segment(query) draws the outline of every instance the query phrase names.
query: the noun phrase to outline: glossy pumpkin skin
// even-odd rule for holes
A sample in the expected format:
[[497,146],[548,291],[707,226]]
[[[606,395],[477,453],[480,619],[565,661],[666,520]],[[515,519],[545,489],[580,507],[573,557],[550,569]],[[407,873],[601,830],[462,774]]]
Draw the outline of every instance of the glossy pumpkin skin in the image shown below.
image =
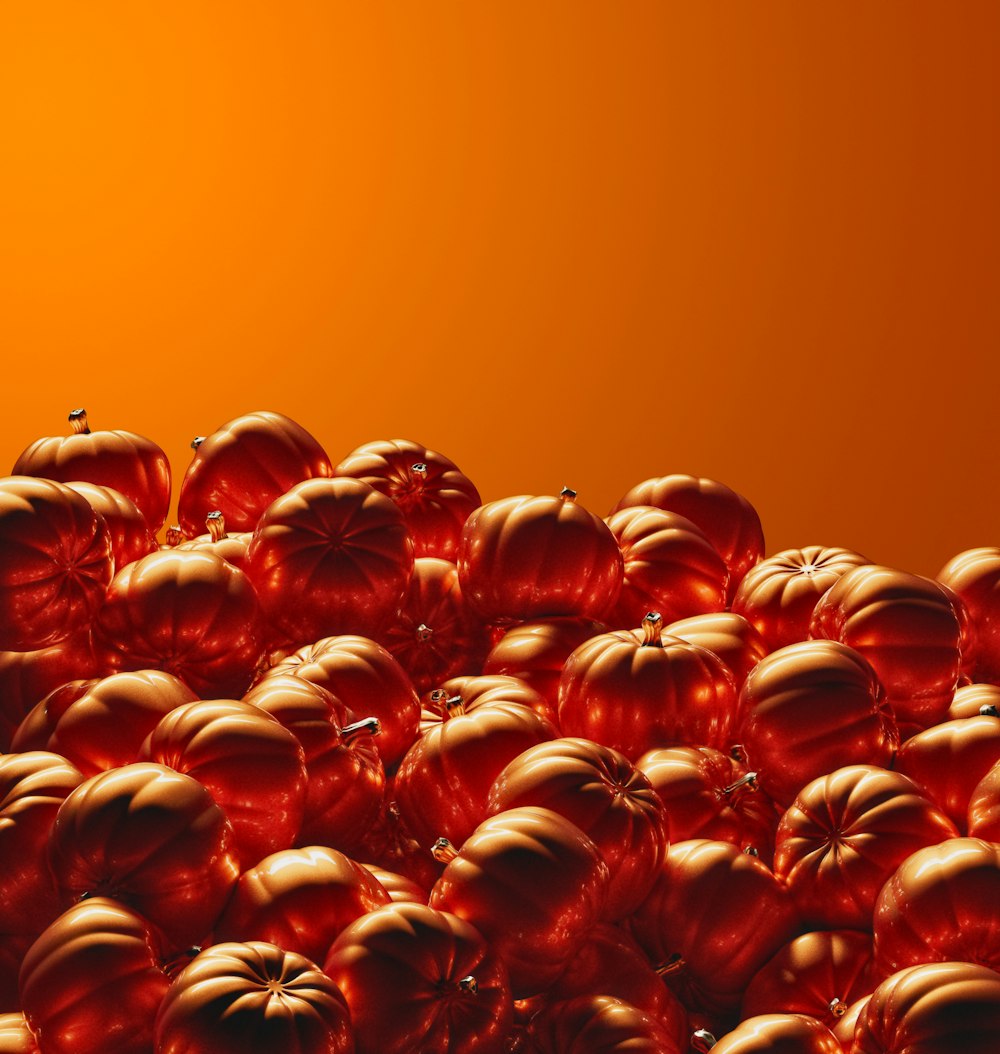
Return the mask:
[[749,777],[746,767],[731,756],[708,747],[676,747],[652,750],[642,755],[635,766],[645,775],[665,806],[671,841],[706,839],[728,842],[742,849],[753,847],[767,864],[773,859],[774,837],[779,815],[775,805],[760,789],[755,778]]
[[490,788],[505,766],[525,750],[557,737],[557,730],[534,710],[510,701],[484,702],[466,709],[461,696],[454,696],[454,706],[443,705],[439,720],[429,725],[403,758],[395,778],[394,797],[404,822],[420,844],[429,847],[441,836],[459,846],[488,815]]
[[303,817],[296,839],[296,845],[318,844],[354,851],[378,816],[384,798],[386,778],[378,746],[382,735],[376,721],[350,724],[346,709],[333,694],[309,681],[291,674],[279,674],[264,679],[248,693],[244,700],[271,715],[298,739],[303,748],[307,785]]
[[98,617],[97,634],[101,656],[114,671],[160,669],[177,676],[202,698],[239,698],[249,685],[260,654],[257,629],[258,607],[255,592],[247,576],[222,559],[209,553],[160,550],[117,572]]
[[65,759],[52,753],[38,751],[0,756],[0,859],[4,862],[0,874],[0,933],[9,934],[21,933],[38,934],[61,912],[59,897],[47,864],[47,846],[52,826],[59,808],[65,799],[83,780],[83,775]]
[[233,533],[228,530],[224,516],[215,509],[206,519],[205,524],[206,531],[190,539],[179,542],[175,547],[181,551],[204,551],[220,557],[239,569],[245,571],[248,563],[248,550],[253,534],[247,531]]
[[365,834],[360,845],[354,852],[354,856],[401,875],[417,886],[422,892],[419,898],[421,903],[427,903],[430,890],[442,872],[444,865],[436,860],[432,854],[430,845],[421,845],[414,837],[402,819],[397,804],[388,796],[393,793],[392,788],[387,788],[387,798],[378,817]]
[[49,840],[49,863],[65,907],[75,903],[83,894],[112,897],[143,915],[164,933],[174,949],[198,943],[208,934],[226,903],[239,875],[231,825],[208,791],[197,780],[156,764],[138,763],[91,777],[70,793],[60,807]]
[[739,738],[748,768],[754,770],[764,792],[784,807],[790,805],[800,790],[813,779],[847,765],[864,763],[888,768],[900,740],[894,718],[872,666],[856,651],[833,641],[808,641],[781,648],[761,661],[749,675],[739,696]]
[[44,649],[26,652],[0,651],[0,751],[7,751],[17,728],[32,708],[53,690],[74,679],[87,679],[97,676],[97,662],[94,656],[88,631]]
[[677,1030],[672,1032],[656,1019],[630,1004],[606,995],[586,995],[548,1007],[531,1021],[529,1032],[534,1054],[652,1054],[687,1054],[686,1037]]
[[781,819],[777,831],[774,871],[788,886],[805,921],[814,927],[870,929],[876,900],[885,882],[912,853],[957,835],[954,825],[911,780],[901,774],[870,766],[848,766],[808,783]]
[[613,514],[606,520],[621,549],[624,563],[623,583],[616,608],[610,618],[614,626],[629,628],[639,624],[649,610],[659,611],[665,622],[724,610],[726,606],[729,574],[726,564],[704,532],[691,521],[678,514],[649,506],[631,506]]
[[231,899],[213,932],[213,942],[263,941],[300,954],[315,962],[322,962],[331,944],[348,925],[368,912],[390,902],[389,896],[373,875],[340,852],[324,846],[310,846],[305,848],[284,850],[267,857],[241,875]]
[[265,942],[222,943],[202,951],[177,977],[160,1006],[155,1025],[155,1048],[158,1054],[190,1054],[209,1050],[214,1054],[274,1054],[278,1051],[294,1051],[298,1054],[354,1054],[355,1048],[346,1004],[340,991],[314,963],[297,954]]
[[900,748],[894,767],[917,782],[964,834],[970,801],[978,784],[1000,759],[1000,717],[976,716],[965,719],[943,722],[912,737]]
[[608,868],[591,840],[576,826],[552,811],[528,806],[495,815],[482,822],[446,866],[431,892],[429,906],[464,918],[478,929],[507,966],[515,1000],[538,994],[555,981],[603,913],[609,875]]
[[11,474],[39,477],[64,483],[81,481],[116,490],[132,501],[141,510],[154,536],[164,524],[170,501],[171,475],[168,457],[156,443],[133,432],[120,430],[90,431],[85,412],[75,411],[70,418],[75,432],[69,436],[47,437],[35,441],[21,454]]
[[114,570],[110,533],[103,520],[86,499],[61,483],[19,475],[0,479],[0,650],[28,651],[46,648],[81,632],[92,623],[105,598]]
[[646,480],[635,486],[620,499],[613,512],[632,506],[647,505],[679,514],[694,522],[706,535],[722,557],[729,571],[728,600],[732,598],[742,578],[764,556],[764,536],[759,516],[748,500],[722,483],[707,478],[681,474],[675,474]]
[[308,479],[279,496],[261,516],[248,551],[248,573],[255,584],[274,642],[299,647],[331,635],[357,633],[375,638],[404,598],[413,566],[413,546],[401,511],[391,500],[357,479]]
[[352,721],[376,716],[381,725],[378,748],[387,770],[393,770],[416,738],[420,711],[420,704],[411,680],[395,658],[384,648],[371,639],[355,635],[343,635],[323,639],[302,648],[278,662],[265,672],[261,680],[284,674],[293,674],[331,692],[344,706]]
[[549,706],[548,700],[519,678],[500,674],[484,674],[477,676],[463,676],[452,678],[442,683],[439,688],[422,696],[419,730],[421,734],[440,723],[448,711],[447,701],[459,697],[466,714],[485,705],[513,703],[526,707],[556,727],[557,717],[555,709]]
[[491,815],[524,806],[536,806],[553,810],[572,822],[591,838],[608,866],[610,874],[604,918],[615,920],[630,914],[649,893],[668,849],[667,810],[646,777],[619,752],[584,739],[562,738],[531,747],[510,761],[497,777],[489,793],[487,808]]
[[964,962],[946,962],[921,965],[895,973],[880,984],[861,1013],[849,1054],[994,1054],[1000,1029],[1000,976],[985,967]]
[[877,966],[885,973],[929,962],[960,961],[976,963],[995,969],[1000,965],[1000,918],[993,908],[1000,893],[1000,845],[977,838],[955,838],[920,850],[904,861],[883,887],[876,902],[873,925]]
[[66,758],[87,777],[137,761],[142,743],[161,719],[176,707],[195,701],[197,697],[184,682],[170,674],[156,669],[115,674],[102,679],[70,682],[44,698],[25,719],[14,738],[12,746],[17,750],[49,750]]
[[415,557],[433,557],[451,561],[456,558],[461,530],[467,518],[482,503],[477,489],[449,458],[408,439],[367,443],[353,451],[334,470],[334,475],[357,478],[392,499],[401,510],[414,543]]
[[508,975],[503,962],[474,926],[457,916],[422,905],[397,903],[377,910],[354,922],[341,933],[325,958],[324,969],[344,995],[350,1009],[358,1054],[502,1054],[514,1013]]
[[601,519],[576,503],[574,492],[569,491],[563,496],[514,496],[483,505],[469,516],[462,531],[456,560],[462,592],[471,609],[485,621],[501,624],[557,616],[572,616],[599,619],[616,603],[623,579],[623,559],[613,534]]
[[821,596],[850,569],[870,563],[867,559],[852,550],[836,547],[809,546],[799,549],[788,549],[763,560],[748,571],[739,585],[732,602],[732,610],[746,618],[759,631],[770,652],[808,639],[812,613]]
[[719,612],[711,614],[696,616],[671,623],[664,629],[664,633],[713,652],[722,660],[733,675],[737,690],[741,689],[749,673],[768,653],[768,649],[761,635],[743,616],[730,612]]
[[387,893],[392,903],[406,903],[425,904],[429,893],[415,882],[405,876],[371,863],[361,862],[359,866],[363,867],[374,877]]
[[847,571],[823,596],[814,610],[810,628],[811,637],[838,641],[860,652],[873,667],[900,724],[912,724],[924,729],[944,719],[961,673],[962,626],[951,599],[943,587],[932,580],[880,565],[868,565]]
[[416,559],[405,599],[396,615],[388,621],[381,634],[381,641],[406,670],[418,692],[430,691],[451,677],[477,674],[481,667],[488,646],[487,635],[470,615],[462,598],[456,566],[445,560],[426,557]]
[[973,790],[970,799],[966,823],[968,835],[1000,843],[1000,763],[994,765]]
[[243,869],[251,867],[270,854],[291,847],[304,817],[307,779],[303,746],[276,718],[247,702],[231,700],[198,701],[175,708],[160,721],[142,746],[141,759],[166,766],[195,779],[208,789],[233,826],[235,848]]
[[743,997],[741,1012],[743,1019],[764,1014],[803,1014],[813,1018],[832,1030],[855,1001],[871,994],[875,986],[872,938],[869,933],[852,930],[807,932],[791,941],[760,969],[751,981]]
[[717,1054],[842,1054],[841,1044],[825,1025],[811,1017],[799,1014],[767,1014],[746,1019],[710,1049]]
[[952,590],[962,601],[975,628],[970,645],[963,655],[963,671],[970,680],[1000,685],[1000,547],[983,547],[968,550],[958,554],[945,564],[936,577],[938,581]]
[[139,507],[128,497],[114,489],[80,481],[66,482],[69,488],[84,497],[104,520],[110,536],[114,567],[118,569],[156,550],[157,546],[155,535]]
[[199,443],[181,484],[178,505],[179,524],[187,538],[202,534],[207,514],[220,510],[231,532],[252,531],[270,503],[299,483],[314,477],[328,477],[334,474],[330,460],[320,445],[307,430],[282,414],[264,411],[242,415],[226,423]]
[[54,1054],[145,1054],[152,1049],[154,1018],[171,982],[163,966],[164,952],[160,936],[144,917],[113,899],[98,896],[71,906],[43,932],[25,956],[20,973],[21,998],[26,1021],[39,1039],[42,1050]]
[[665,981],[689,1010],[723,1014],[737,1010],[749,980],[796,932],[800,921],[787,889],[760,860],[727,843],[704,840],[691,840],[672,844],[652,891],[629,921],[630,930],[653,964],[661,969]]
[[0,1054],[38,1054],[38,1048],[22,1013],[0,1013]]
[[563,735],[587,738],[618,750],[634,761],[650,749],[683,745],[728,746],[736,700],[735,683],[727,667],[714,653],[660,633],[654,621],[646,620],[643,631],[606,633],[583,644],[566,660],[560,680],[558,720]]
[[549,706],[552,720],[557,714],[559,680],[563,665],[570,654],[587,640],[606,632],[608,628],[605,624],[588,619],[564,616],[525,622],[511,627],[493,646],[483,665],[484,675],[502,675],[515,677],[541,695]]
[[986,683],[972,683],[959,687],[955,692],[947,714],[947,720],[957,720],[982,715],[983,708],[987,708],[986,712],[992,716],[1000,715],[1000,686]]

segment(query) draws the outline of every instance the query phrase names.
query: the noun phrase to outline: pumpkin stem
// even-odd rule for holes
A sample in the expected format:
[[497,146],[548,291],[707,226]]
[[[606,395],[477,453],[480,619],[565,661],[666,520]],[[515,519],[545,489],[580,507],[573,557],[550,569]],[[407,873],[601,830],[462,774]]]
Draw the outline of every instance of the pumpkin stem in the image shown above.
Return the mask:
[[733,783],[723,788],[720,792],[722,796],[728,797],[738,790],[745,787],[751,790],[755,790],[758,788],[757,771],[751,771]]
[[437,839],[431,848],[431,853],[435,860],[441,863],[447,864],[456,858],[458,854],[453,845],[447,838],[442,837]]
[[206,437],[204,436],[197,436],[192,439],[190,445],[191,449],[198,450],[201,444],[205,441]]
[[433,637],[433,630],[425,624],[421,623],[416,629],[415,633],[417,641],[422,642],[427,642]]
[[743,744],[737,743],[739,744],[733,744],[730,749],[730,757],[741,764],[746,762],[746,754]]
[[759,858],[760,854],[756,847],[752,845],[747,845],[742,850],[744,855],[750,856],[754,858]]
[[979,716],[1000,717],[1000,712],[994,704],[985,704],[979,708]]
[[430,693],[430,700],[445,721],[450,717],[465,715],[465,711],[461,696],[457,695],[451,695],[444,689],[436,689]]
[[370,736],[380,735],[382,731],[382,725],[379,719],[375,717],[368,717],[341,728],[341,743],[349,743],[363,735]]
[[837,1018],[841,1018],[846,1014],[848,1007],[846,1003],[839,997],[835,997],[828,1005],[829,1011]]
[[573,503],[577,496],[577,491],[565,486],[561,490],[559,496],[562,500],[569,503]]
[[184,541],[184,535],[179,525],[175,524],[167,528],[166,533],[166,544],[170,546],[175,547]]
[[642,626],[644,637],[642,642],[642,646],[647,647],[662,647],[662,631],[661,627],[662,621],[661,615],[657,612],[648,612],[642,620]]
[[476,979],[473,975],[469,975],[457,981],[457,986],[462,993],[478,995],[478,983]]
[[68,419],[72,426],[74,434],[90,434],[91,431],[88,424],[87,411],[82,408],[71,410]]
[[686,966],[686,962],[681,954],[675,953],[666,961],[654,967],[655,972],[661,977],[666,977],[678,973]]
[[426,480],[428,468],[426,463],[422,462],[416,462],[411,467],[411,472],[417,479],[421,483]]
[[691,1038],[690,1044],[693,1050],[700,1054],[706,1054],[716,1045],[717,1041],[712,1033],[705,1029],[698,1029],[693,1034]]
[[226,536],[226,529],[224,516],[222,512],[218,510],[214,510],[207,515],[206,520],[206,526],[213,542],[221,541]]

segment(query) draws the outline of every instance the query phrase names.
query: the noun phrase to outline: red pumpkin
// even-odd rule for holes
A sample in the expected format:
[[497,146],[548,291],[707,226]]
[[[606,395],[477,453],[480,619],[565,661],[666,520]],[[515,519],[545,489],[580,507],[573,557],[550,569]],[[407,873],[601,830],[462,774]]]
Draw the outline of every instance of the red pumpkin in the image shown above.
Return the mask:
[[249,546],[253,536],[251,532],[228,533],[224,515],[219,510],[214,510],[207,515],[205,522],[206,532],[188,540],[178,540],[174,545],[180,551],[199,551],[211,553],[224,559],[234,566],[243,571],[247,569]]
[[333,470],[329,458],[311,434],[291,419],[279,413],[265,411],[246,414],[229,421],[212,434],[194,441],[195,454],[181,484],[178,506],[180,525],[187,538],[201,534],[207,516],[218,509],[232,531],[252,531],[268,506],[298,483],[314,477],[331,477]]
[[1000,758],[1000,718],[986,715],[944,722],[911,737],[899,750],[894,767],[914,780],[954,823],[960,832],[965,833],[970,800],[976,787]]
[[489,503],[472,512],[463,527],[457,559],[461,588],[468,605],[486,622],[505,623],[565,615],[599,619],[615,605],[623,580],[623,559],[613,534],[602,520],[576,503],[574,490],[565,489],[559,497],[516,496]]
[[394,801],[387,799],[378,817],[366,833],[354,855],[373,862],[378,866],[400,874],[420,888],[422,893],[419,899],[421,903],[426,903],[431,889],[442,871],[443,865],[437,862],[431,852],[431,846],[422,846],[413,836],[401,818],[398,807]]
[[156,764],[134,764],[91,777],[70,793],[60,807],[49,839],[49,863],[65,907],[74,903],[83,896],[109,896],[132,908],[159,927],[176,949],[199,942],[209,932],[226,903],[240,873],[233,847],[233,831],[227,818],[206,789],[195,779]]
[[962,659],[963,673],[972,680],[1000,684],[1000,547],[983,547],[964,551],[948,561],[937,576],[937,580],[956,594],[962,602],[976,628]]
[[957,720],[977,716],[1000,716],[1000,686],[981,683],[974,683],[959,687],[954,694],[947,716],[947,720]]
[[419,728],[421,734],[438,725],[444,717],[454,709],[454,703],[448,702],[459,696],[464,711],[469,712],[481,706],[502,703],[515,703],[531,710],[555,726],[556,719],[555,710],[549,707],[547,700],[518,678],[504,675],[458,676],[444,682],[441,687],[424,695],[421,700],[421,718]]
[[419,692],[429,691],[451,677],[478,673],[487,647],[487,636],[471,617],[461,596],[457,568],[447,561],[428,557],[416,559],[406,596],[399,611],[387,624],[381,635],[382,642],[405,669]]
[[638,505],[651,506],[681,515],[695,523],[705,534],[722,557],[729,571],[728,600],[732,598],[740,582],[750,568],[764,557],[764,538],[759,516],[748,500],[720,482],[688,475],[676,474],[647,480],[635,486],[622,497],[612,512]]
[[812,1017],[796,1014],[767,1014],[750,1018],[744,1021],[711,1048],[713,1054],[842,1054],[841,1045],[827,1027]]
[[535,711],[513,702],[480,700],[466,703],[462,695],[446,698],[437,715],[403,759],[395,778],[394,797],[404,822],[419,842],[429,848],[439,836],[460,845],[488,815],[488,797],[493,783],[507,764],[528,748],[557,737],[556,729]]
[[849,549],[818,546],[809,546],[801,549],[789,549],[763,560],[747,572],[733,598],[732,610],[745,617],[761,633],[769,652],[808,639],[812,613],[821,596],[850,569],[870,563],[866,558]]
[[484,663],[483,670],[484,675],[504,675],[516,678],[542,696],[548,705],[546,716],[555,721],[558,702],[558,686],[563,665],[571,653],[586,641],[608,630],[604,624],[588,619],[565,616],[522,623],[511,627],[493,646]]
[[70,682],[46,696],[23,721],[11,744],[15,750],[48,750],[67,758],[87,777],[109,769],[129,764],[136,760],[143,742],[160,720],[174,708],[196,700],[197,696],[178,678],[157,669],[115,674],[102,679]]
[[25,1019],[47,1054],[142,1054],[152,1049],[154,1019],[171,982],[163,966],[164,954],[160,936],[145,918],[119,902],[105,897],[94,897],[70,907],[43,932],[26,955],[20,971],[20,990]]
[[61,483],[21,476],[0,479],[0,650],[35,651],[63,641],[89,626],[100,609],[114,571],[110,534],[103,520],[86,499]]
[[158,549],[155,536],[140,508],[128,497],[114,489],[80,481],[66,482],[69,488],[82,496],[103,519],[109,532],[114,566],[118,569]]
[[387,893],[392,903],[408,903],[425,904],[428,892],[415,882],[403,875],[391,871],[374,864],[366,863],[360,863],[362,867],[369,871]]
[[377,746],[387,770],[393,770],[417,736],[420,707],[418,697],[408,676],[395,658],[377,643],[365,637],[346,635],[323,639],[302,648],[277,663],[264,673],[261,684],[274,675],[293,674],[329,691],[341,702],[352,722],[374,716],[382,725]]
[[350,1009],[359,1054],[503,1054],[514,1011],[506,966],[474,926],[454,915],[422,905],[397,903],[374,911],[348,926],[338,937],[325,960],[324,970],[342,991]]
[[214,942],[262,940],[298,953],[315,962],[322,962],[331,944],[350,923],[390,901],[388,894],[370,873],[341,853],[328,847],[312,846],[306,848],[285,850],[266,857],[240,877],[231,900],[214,930]]
[[33,1035],[21,1013],[0,1013],[0,1054],[40,1054]]
[[314,963],[297,954],[265,942],[222,943],[202,951],[175,979],[161,1005],[155,1023],[155,1048],[158,1054],[188,1054],[195,1051],[210,1051],[214,1054],[274,1054],[286,1051],[298,1054],[352,1054],[355,1050],[347,1006],[340,991]]
[[990,1054],[995,1054],[1000,1033],[1000,975],[985,967],[963,962],[945,962],[918,966],[895,973],[880,984],[860,1014],[849,1054]]
[[716,654],[726,665],[733,675],[737,690],[741,689],[749,673],[769,651],[760,633],[742,616],[731,612],[719,612],[676,621],[670,624],[664,630],[665,634],[706,649]]
[[781,820],[777,831],[774,871],[787,884],[805,921],[816,927],[870,929],[876,899],[884,883],[907,857],[923,848],[958,834],[950,820],[906,776],[874,767],[861,765],[843,768],[806,785]]
[[413,539],[416,557],[435,557],[450,561],[455,559],[462,528],[467,518],[482,503],[477,489],[449,458],[408,439],[367,443],[353,451],[334,470],[334,475],[357,478],[392,499],[402,511],[409,531]]
[[232,700],[197,701],[175,708],[159,721],[141,748],[141,758],[192,777],[208,789],[233,826],[235,848],[244,870],[268,855],[293,845],[304,815],[307,779],[303,749],[298,739],[275,718],[249,703]]
[[750,672],[739,697],[738,735],[748,767],[755,771],[763,791],[785,808],[792,803],[801,788],[815,778],[852,763],[888,767],[899,743],[899,732],[874,670],[859,653],[832,640],[795,643],[770,654]]
[[687,1038],[677,1029],[672,1031],[643,1011],[627,1003],[606,995],[585,995],[569,1001],[556,1004],[543,1011],[532,1020],[529,1031],[533,1054],[648,1054],[686,1054]]
[[478,826],[456,855],[453,849],[441,851],[449,859],[430,896],[429,906],[464,918],[479,930],[507,966],[515,999],[536,995],[556,980],[603,912],[609,878],[608,868],[591,840],[571,822],[548,810],[528,806],[491,816]]
[[331,693],[303,678],[288,673],[266,677],[246,695],[245,701],[268,713],[297,738],[303,748],[307,781],[305,808],[296,841],[298,845],[320,844],[346,850],[357,848],[377,818],[383,802],[386,779],[377,744],[381,737],[379,721],[370,718],[349,725],[346,708]]
[[558,720],[562,734],[591,739],[622,752],[633,761],[652,748],[693,744],[720,747],[729,742],[736,697],[734,680],[726,665],[713,653],[661,633],[659,616],[654,613],[645,617],[641,631],[607,633],[582,644],[566,661],[560,680]]
[[955,838],[921,849],[907,858],[887,881],[876,902],[873,926],[877,966],[885,973],[928,962],[963,961],[995,968],[1000,967],[1000,943],[997,939],[997,917],[994,906],[1000,893],[1000,845],[977,838]]
[[130,431],[106,430],[91,432],[85,410],[77,409],[68,416],[74,432],[70,436],[48,437],[34,441],[19,457],[12,471],[13,475],[33,476],[61,482],[82,481],[110,488],[123,494],[140,509],[152,533],[156,534],[165,521],[170,501],[171,477],[169,462],[163,450],[151,440]]
[[867,565],[847,571],[823,596],[814,610],[810,631],[812,637],[838,641],[858,651],[873,667],[900,724],[911,724],[923,729],[944,719],[957,685],[961,667],[962,627],[954,605],[943,587],[932,580],[880,565]]
[[619,752],[584,739],[563,738],[530,747],[510,761],[495,780],[488,797],[488,812],[494,814],[525,806],[537,806],[555,811],[574,823],[591,838],[611,871],[604,916],[615,921],[631,913],[649,892],[665,857],[668,845],[666,809],[646,777]]
[[611,622],[619,628],[638,625],[649,610],[658,610],[666,622],[724,610],[726,606],[729,573],[726,564],[705,533],[690,520],[678,514],[649,506],[638,505],[622,509],[609,517],[607,522],[620,547],[624,563],[623,585]]
[[977,785],[970,796],[967,818],[968,835],[995,842],[1000,842],[1000,763],[996,763]]
[[217,556],[201,552],[182,552],[175,549],[158,551],[120,570],[113,580],[98,620],[98,646],[112,670],[160,669],[181,678],[200,697],[240,697],[248,687],[260,653],[257,635],[257,602],[255,592],[245,574]]
[[754,848],[766,864],[773,858],[774,837],[779,815],[773,803],[760,789],[755,775],[750,775],[742,764],[730,756],[708,747],[676,747],[652,750],[642,755],[635,766],[645,775],[665,806],[671,841],[706,839],[728,842],[742,849]]
[[787,889],[760,860],[729,844],[701,839],[672,844],[654,887],[629,922],[634,937],[686,1008],[711,1013],[736,1011],[750,978],[796,933],[800,921]]
[[872,939],[869,933],[850,930],[807,932],[788,943],[758,971],[748,986],[742,1001],[741,1016],[746,1018],[775,1013],[808,1015],[832,1030],[856,1000],[871,994],[875,986]]
[[38,934],[61,912],[59,897],[47,864],[47,845],[56,814],[63,801],[83,780],[83,775],[63,758],[51,753],[38,751],[0,756],[0,860],[5,861],[0,874],[0,934]]

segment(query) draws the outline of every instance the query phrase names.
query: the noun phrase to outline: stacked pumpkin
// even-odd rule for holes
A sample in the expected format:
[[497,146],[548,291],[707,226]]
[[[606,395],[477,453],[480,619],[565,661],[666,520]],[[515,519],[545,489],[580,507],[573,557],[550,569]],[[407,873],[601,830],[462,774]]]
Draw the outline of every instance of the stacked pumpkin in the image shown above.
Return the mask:
[[279,413],[249,413],[199,440],[179,493],[179,522],[157,543],[170,501],[170,466],[158,446],[129,432],[91,432],[80,410],[71,436],[36,441],[0,483],[0,939],[0,1052],[158,1054],[297,1051],[306,1054],[588,1054],[619,1051],[821,1054],[936,1054],[1000,1050],[1000,798],[1000,548],[961,553],[933,580],[874,564],[853,551],[816,546],[765,557],[760,518],[744,498],[713,480],[677,475],[639,483],[604,521],[578,503],[574,492],[482,502],[472,482],[446,457],[410,441],[368,443],[335,466],[312,435]]

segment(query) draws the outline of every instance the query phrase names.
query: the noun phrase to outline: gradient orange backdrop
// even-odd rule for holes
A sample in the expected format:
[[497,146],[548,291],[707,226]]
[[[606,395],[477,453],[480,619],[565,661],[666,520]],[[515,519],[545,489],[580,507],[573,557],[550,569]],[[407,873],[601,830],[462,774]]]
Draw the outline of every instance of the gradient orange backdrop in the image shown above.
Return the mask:
[[761,512],[770,550],[812,542],[856,547],[876,561],[933,574],[954,551],[1000,541],[997,423],[1000,389],[1000,3],[892,2],[436,2],[207,0],[136,3],[9,0],[0,5],[0,339],[4,363],[0,472],[37,436],[63,432],[67,410],[83,404],[95,425],[146,432],[168,450],[178,481],[189,459],[188,440],[249,409],[280,409],[310,428],[336,460],[367,439],[411,437],[450,454],[490,497],[578,488],[582,503],[602,513],[637,480],[676,471],[715,476],[747,495]]

